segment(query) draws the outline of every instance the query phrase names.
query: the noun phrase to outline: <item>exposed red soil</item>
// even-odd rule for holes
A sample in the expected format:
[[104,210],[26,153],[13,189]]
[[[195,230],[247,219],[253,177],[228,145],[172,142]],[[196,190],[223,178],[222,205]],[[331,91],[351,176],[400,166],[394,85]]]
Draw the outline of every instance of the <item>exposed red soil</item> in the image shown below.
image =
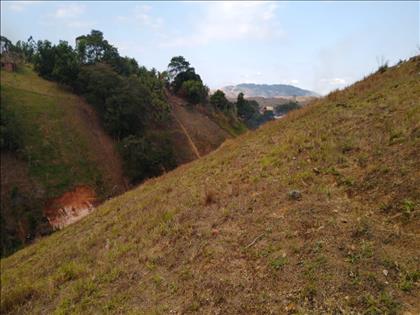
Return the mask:
[[94,210],[94,206],[96,199],[96,195],[93,189],[87,186],[77,186],[71,191],[65,193],[60,197],[50,200],[47,204],[44,210],[44,213],[52,227],[55,229],[60,229],[83,218]]

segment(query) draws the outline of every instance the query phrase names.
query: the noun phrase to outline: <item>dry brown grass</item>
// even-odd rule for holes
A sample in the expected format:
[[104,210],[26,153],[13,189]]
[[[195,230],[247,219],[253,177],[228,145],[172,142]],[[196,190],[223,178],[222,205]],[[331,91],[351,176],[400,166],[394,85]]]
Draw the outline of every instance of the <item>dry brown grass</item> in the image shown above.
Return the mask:
[[[228,141],[217,151],[155,179],[148,180],[138,188],[108,202],[87,218],[1,261],[2,275],[1,302],[13,300],[13,289],[16,283],[24,285],[36,284],[37,293],[9,306],[9,313],[35,314],[46,313],[67,313],[90,314],[105,313],[174,314],[280,314],[289,313],[312,314],[393,314],[406,312],[419,313],[419,269],[420,140],[418,130],[420,118],[420,83],[418,79],[419,59],[413,59],[401,65],[370,76],[371,85],[361,82],[293,113],[283,120],[269,123],[258,130]],[[301,200],[291,200],[287,194],[292,190],[298,190],[303,194]],[[217,202],[206,202],[210,187]]]

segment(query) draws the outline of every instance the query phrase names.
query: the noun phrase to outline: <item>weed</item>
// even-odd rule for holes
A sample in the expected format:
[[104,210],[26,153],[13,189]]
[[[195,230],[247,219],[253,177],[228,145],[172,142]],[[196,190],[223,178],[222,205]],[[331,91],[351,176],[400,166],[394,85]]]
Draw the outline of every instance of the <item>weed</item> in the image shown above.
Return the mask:
[[286,257],[278,257],[274,259],[270,262],[271,267],[276,270],[280,270],[286,265],[288,261]]
[[394,299],[388,292],[382,291],[378,297],[375,297],[370,294],[366,294],[363,298],[363,302],[366,307],[364,314],[369,315],[390,314],[397,314],[400,307],[400,304],[396,301]]
[[352,264],[358,263],[360,260],[364,259],[368,259],[373,257],[374,251],[373,247],[373,243],[371,242],[362,241],[362,243],[360,247],[360,250],[356,251],[351,251],[348,253],[347,260],[349,262]]
[[174,216],[174,212],[168,210],[164,212],[162,218],[163,222],[167,223],[171,221],[172,220]]
[[412,201],[408,199],[405,199],[403,202],[402,206],[404,211],[410,213],[414,210],[415,206],[415,203]]
[[377,73],[381,73],[381,74],[387,71],[388,69],[388,61],[386,61],[382,59],[380,62],[380,66],[378,68]]
[[313,249],[314,254],[315,253],[317,253],[321,252],[322,249],[324,245],[324,242],[320,240],[321,241],[317,241]]
[[368,238],[371,236],[370,225],[367,218],[365,216],[356,226],[351,235],[354,238],[359,238],[363,237]]
[[65,264],[59,268],[55,276],[54,277],[53,276],[55,285],[59,286],[65,283],[66,282],[77,279],[82,272],[83,272],[83,268],[78,264],[72,261],[66,264]]
[[420,277],[420,270],[414,270],[416,271],[412,271],[404,272],[402,276],[401,277],[399,286],[401,290],[406,291],[406,292],[411,291],[415,283],[419,281]]
[[9,291],[5,297],[2,293],[1,300],[1,309],[2,313],[6,313],[10,312],[17,307],[22,305],[29,301],[36,293],[37,295],[37,290],[33,286],[27,285],[17,285],[16,287]]
[[194,277],[193,273],[191,271],[188,267],[185,267],[181,270],[179,278],[184,281],[189,281],[193,279]]
[[312,282],[310,283],[304,287],[301,293],[301,297],[305,299],[305,298],[311,301],[316,297],[317,292],[317,288],[315,284],[315,283]]
[[394,131],[396,130],[392,131],[389,137],[389,144],[392,145],[398,143],[400,143],[403,139],[404,133],[400,131]]
[[323,255],[319,255],[313,260],[305,262],[305,269],[304,274],[309,280],[313,281],[317,280],[318,276],[318,275],[322,269],[326,266],[327,262],[327,258]]
[[152,280],[156,287],[160,288],[163,282],[164,282],[164,278],[161,276],[157,274],[156,274],[152,276]]

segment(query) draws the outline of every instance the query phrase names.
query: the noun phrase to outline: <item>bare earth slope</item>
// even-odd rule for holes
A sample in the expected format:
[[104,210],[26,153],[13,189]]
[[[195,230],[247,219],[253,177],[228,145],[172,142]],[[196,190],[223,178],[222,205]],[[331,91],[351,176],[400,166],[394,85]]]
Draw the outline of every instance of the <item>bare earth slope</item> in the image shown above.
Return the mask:
[[1,261],[1,303],[3,312],[12,314],[94,314],[103,313],[126,314],[282,314],[289,313],[312,314],[419,314],[419,295],[420,111],[420,59],[416,58],[375,75],[292,113],[282,120],[268,123],[256,131],[228,141],[216,151],[164,175],[104,204],[83,220],[28,247]]

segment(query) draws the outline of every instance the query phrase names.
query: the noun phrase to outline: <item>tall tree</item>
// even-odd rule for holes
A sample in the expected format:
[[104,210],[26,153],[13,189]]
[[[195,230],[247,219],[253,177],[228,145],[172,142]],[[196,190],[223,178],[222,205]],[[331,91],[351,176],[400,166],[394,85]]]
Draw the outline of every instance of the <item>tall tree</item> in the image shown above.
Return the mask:
[[90,34],[86,35],[80,36],[76,39],[76,49],[78,53],[81,62],[85,64],[90,64],[103,61],[104,60],[109,60],[118,56],[118,52],[116,48],[109,44],[107,40],[105,40],[101,31],[96,30],[92,30]]
[[172,58],[168,66],[168,73],[171,80],[172,80],[179,74],[186,71],[191,70],[194,72],[194,68],[190,68],[190,63],[182,56],[177,56]]
[[73,85],[77,78],[79,71],[79,65],[76,53],[70,45],[65,41],[60,41],[58,45],[54,47],[55,58],[54,59],[55,63],[51,74],[52,78],[57,81],[64,84]]

